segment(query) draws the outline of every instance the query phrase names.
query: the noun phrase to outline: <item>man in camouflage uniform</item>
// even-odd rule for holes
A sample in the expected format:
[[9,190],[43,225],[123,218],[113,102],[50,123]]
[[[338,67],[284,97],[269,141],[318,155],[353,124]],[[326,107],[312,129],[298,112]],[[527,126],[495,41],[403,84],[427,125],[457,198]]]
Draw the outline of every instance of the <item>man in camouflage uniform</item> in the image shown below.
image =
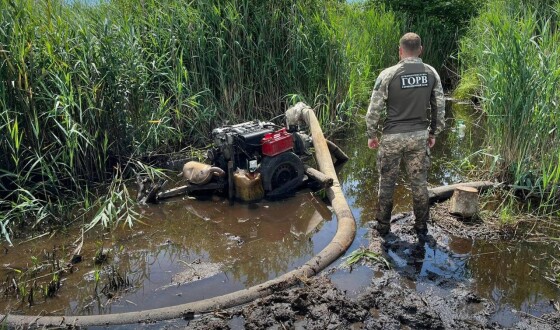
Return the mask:
[[[427,186],[427,168],[429,164],[429,149],[435,145],[435,136],[443,129],[445,108],[443,91],[439,75],[433,67],[422,62],[419,57],[422,52],[421,39],[416,33],[406,33],[399,41],[399,56],[400,60],[397,64],[382,71],[376,80],[366,117],[368,140],[368,148],[373,149],[378,148],[377,164],[379,175],[378,210],[376,217],[380,235],[385,236],[390,230],[390,221],[393,204],[393,193],[399,170],[400,160],[404,159],[406,170],[411,184],[415,222],[414,227],[419,237],[423,239],[427,233],[427,221],[429,217],[429,200]],[[383,113],[384,118],[381,141],[378,140],[378,124]]]

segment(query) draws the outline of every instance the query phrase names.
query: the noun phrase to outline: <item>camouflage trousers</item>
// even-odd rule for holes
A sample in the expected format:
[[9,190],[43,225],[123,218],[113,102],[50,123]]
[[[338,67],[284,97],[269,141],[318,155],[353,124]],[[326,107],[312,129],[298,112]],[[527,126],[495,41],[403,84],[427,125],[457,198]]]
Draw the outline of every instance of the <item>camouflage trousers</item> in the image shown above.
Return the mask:
[[429,151],[427,144],[428,131],[419,131],[415,132],[383,135],[381,139],[377,157],[377,166],[379,173],[378,210],[376,218],[382,230],[389,230],[391,214],[393,207],[393,197],[395,186],[399,173],[401,159],[403,159],[411,187],[413,200],[413,209],[415,217],[415,230],[422,232],[427,229],[427,221],[429,217],[429,199],[427,187],[427,170],[430,162]]

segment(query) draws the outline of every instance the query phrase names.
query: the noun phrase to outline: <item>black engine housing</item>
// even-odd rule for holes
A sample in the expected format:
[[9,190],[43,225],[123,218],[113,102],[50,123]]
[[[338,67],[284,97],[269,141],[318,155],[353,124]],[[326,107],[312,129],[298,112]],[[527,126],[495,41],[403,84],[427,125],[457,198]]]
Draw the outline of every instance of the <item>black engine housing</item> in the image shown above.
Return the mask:
[[250,162],[258,164],[258,171],[262,174],[263,187],[268,197],[274,197],[293,192],[303,182],[304,174],[303,163],[299,155],[307,155],[306,145],[309,144],[308,137],[302,134],[293,133],[294,145],[293,150],[283,152],[273,157],[263,156],[261,142],[265,134],[274,132],[280,127],[272,122],[251,121],[234,125],[217,128],[212,131],[214,146],[208,153],[208,159],[212,164],[221,168],[227,172],[229,160],[233,162],[233,169],[239,168],[250,171]]
[[215,147],[210,152],[208,157],[211,162],[223,169],[227,171],[227,162],[232,160],[234,168],[238,168],[248,170],[248,164],[250,160],[257,160],[257,163],[262,158],[261,145],[261,141],[265,134],[274,132],[277,125],[270,122],[251,121],[234,125],[217,128],[212,131],[212,135]]

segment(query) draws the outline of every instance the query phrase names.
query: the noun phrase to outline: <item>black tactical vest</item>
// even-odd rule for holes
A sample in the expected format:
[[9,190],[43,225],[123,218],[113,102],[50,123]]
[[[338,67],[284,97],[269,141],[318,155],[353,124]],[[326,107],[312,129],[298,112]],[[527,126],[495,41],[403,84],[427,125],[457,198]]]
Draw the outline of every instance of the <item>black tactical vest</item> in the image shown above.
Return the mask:
[[436,80],[436,76],[430,67],[421,62],[413,62],[403,61],[396,65],[396,69],[392,78],[388,85],[387,112],[387,117],[384,123],[383,133],[388,134],[401,133],[425,130],[428,128],[429,124],[428,114],[430,110],[430,99]]

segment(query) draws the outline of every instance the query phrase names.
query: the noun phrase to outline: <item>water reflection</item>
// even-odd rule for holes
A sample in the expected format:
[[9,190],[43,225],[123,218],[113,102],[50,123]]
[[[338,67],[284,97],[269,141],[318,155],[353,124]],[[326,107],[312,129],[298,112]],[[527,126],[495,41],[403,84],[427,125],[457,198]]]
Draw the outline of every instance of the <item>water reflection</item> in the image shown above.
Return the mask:
[[[300,266],[328,243],[334,232],[330,225],[324,226],[324,220],[331,220],[332,215],[326,205],[307,191],[301,191],[296,196],[280,201],[230,205],[226,199],[214,196],[204,199],[177,198],[158,205],[151,205],[139,208],[145,222],[136,226],[133,231],[125,228],[109,232],[86,233],[83,251],[84,259],[71,274],[64,276],[63,288],[58,292],[56,297],[29,307],[13,299],[3,299],[0,303],[0,310],[31,314],[44,310],[56,314],[87,314],[110,313],[167,306],[206,298],[234,291],[263,282]],[[107,268],[93,266],[93,256],[100,247],[110,250],[110,264],[115,266],[120,274],[127,277],[135,286],[125,292],[119,300],[108,299],[100,292],[110,273]],[[196,266],[196,262],[220,265],[220,273],[191,283],[173,283],[173,276]],[[67,247],[80,235],[78,231],[70,231],[66,235],[42,241],[36,240],[25,245],[26,255],[32,255],[38,251],[52,249],[53,242]],[[21,266],[22,261],[16,257],[21,250],[16,247],[1,262],[12,266]],[[0,270],[0,277],[4,278],[14,271],[5,268]],[[101,280],[97,285],[93,279],[96,270]]]
[[[416,290],[437,287],[435,280],[450,279],[466,283],[473,283],[473,290],[479,295],[492,301],[497,307],[492,319],[502,326],[510,326],[519,320],[519,315],[513,315],[511,310],[518,310],[537,316],[554,311],[549,301],[559,299],[560,290],[545,279],[543,273],[550,264],[550,255],[554,255],[554,247],[540,243],[495,244],[479,241],[450,237],[444,244],[445,248],[435,245],[423,244],[388,248],[387,252],[394,265],[404,276],[421,284]],[[465,177],[465,171],[473,160],[472,157],[483,145],[485,133],[481,116],[471,107],[467,105],[448,103],[446,129],[438,138],[431,158],[432,162],[429,172],[429,184],[433,186],[445,185],[469,180]],[[351,158],[339,175],[345,194],[356,217],[359,227],[367,227],[367,223],[375,218],[375,206],[377,199],[377,189],[376,151],[367,148],[365,131],[363,127],[347,136],[339,136],[335,141]],[[394,213],[411,211],[412,200],[404,169],[398,183],[394,199]],[[355,281],[353,276],[334,275],[340,287],[351,287],[343,281]],[[354,283],[350,286],[360,292],[360,286]],[[362,287],[370,284],[370,279],[365,279]]]
[[[513,243],[507,242],[492,243],[478,242],[472,252],[472,256],[469,260],[468,266],[475,281],[474,286],[481,295],[496,302],[498,313],[502,312],[509,308],[519,310],[539,316],[546,312],[554,311],[553,307],[549,302],[559,298],[559,290],[553,284],[543,279],[552,259],[551,252],[553,247],[547,244],[526,242],[521,241]],[[542,309],[541,303],[547,305],[546,309]]]

